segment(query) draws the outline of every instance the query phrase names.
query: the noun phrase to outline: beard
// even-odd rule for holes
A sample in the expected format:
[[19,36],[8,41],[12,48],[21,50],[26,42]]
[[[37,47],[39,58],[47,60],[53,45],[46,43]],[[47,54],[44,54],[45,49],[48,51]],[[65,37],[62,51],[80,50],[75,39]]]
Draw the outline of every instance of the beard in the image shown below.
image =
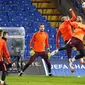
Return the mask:
[[44,32],[44,30],[40,30],[40,32]]

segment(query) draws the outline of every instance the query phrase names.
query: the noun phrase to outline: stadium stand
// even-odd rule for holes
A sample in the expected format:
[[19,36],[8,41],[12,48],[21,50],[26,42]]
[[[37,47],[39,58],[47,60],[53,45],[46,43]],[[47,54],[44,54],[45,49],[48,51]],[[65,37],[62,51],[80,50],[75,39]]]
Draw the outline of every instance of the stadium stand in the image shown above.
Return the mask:
[[[29,47],[29,43],[34,32],[38,31],[38,27],[39,23],[41,23],[45,24],[45,28],[46,28],[45,30],[49,35],[50,38],[49,39],[51,52],[52,51],[55,49],[56,49],[56,29],[54,28],[58,28],[60,23],[61,23],[60,20],[62,16],[60,12],[51,4],[51,8],[48,4],[50,4],[50,0],[49,1],[47,0],[16,0],[18,1],[14,0],[0,0],[0,26],[3,27],[24,27],[25,29],[26,34],[25,35],[25,45],[26,43],[24,57],[26,59],[30,58],[29,57],[29,52],[30,48]],[[53,57],[51,58],[61,58],[61,56],[66,56],[66,54],[63,50],[63,52],[61,52]],[[63,44],[63,41],[61,41],[61,44]]]
[[[27,59],[29,56],[29,41],[30,41],[32,36],[34,32],[38,31],[38,27],[39,23],[41,23],[45,24],[46,28],[46,30],[51,36],[50,32],[52,32],[50,31],[55,32],[54,29],[52,31],[51,27],[52,28],[50,24],[46,19],[46,18],[42,16],[40,12],[38,12],[35,6],[33,6],[31,1],[29,0],[16,0],[18,1],[14,0],[0,0],[0,26],[3,27],[22,27],[22,25],[25,29],[26,33],[25,41],[27,42],[25,42],[26,46],[25,51],[25,57],[23,58]],[[53,35],[55,34],[51,34]]]

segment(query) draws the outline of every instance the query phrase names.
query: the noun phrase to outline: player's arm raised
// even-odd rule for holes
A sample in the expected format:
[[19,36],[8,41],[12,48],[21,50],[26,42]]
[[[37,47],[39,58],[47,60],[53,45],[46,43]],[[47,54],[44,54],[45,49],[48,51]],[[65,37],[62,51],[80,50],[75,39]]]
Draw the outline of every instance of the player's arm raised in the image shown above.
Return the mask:
[[70,12],[72,16],[73,17],[69,20],[72,22],[76,20],[76,16],[73,10],[71,9],[69,9]]

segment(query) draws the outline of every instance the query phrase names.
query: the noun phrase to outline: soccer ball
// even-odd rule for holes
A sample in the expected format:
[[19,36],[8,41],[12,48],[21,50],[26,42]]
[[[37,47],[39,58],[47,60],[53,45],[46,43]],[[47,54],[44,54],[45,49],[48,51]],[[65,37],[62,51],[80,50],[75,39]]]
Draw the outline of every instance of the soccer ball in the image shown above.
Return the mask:
[[82,3],[82,8],[85,8],[85,2]]

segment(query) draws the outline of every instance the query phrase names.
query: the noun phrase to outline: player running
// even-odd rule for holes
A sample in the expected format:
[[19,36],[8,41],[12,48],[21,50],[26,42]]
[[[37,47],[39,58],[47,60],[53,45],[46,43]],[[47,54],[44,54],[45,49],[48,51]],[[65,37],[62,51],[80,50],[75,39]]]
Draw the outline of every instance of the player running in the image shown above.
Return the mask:
[[[31,41],[30,42],[30,56],[31,56],[28,62],[24,67],[23,69],[19,74],[20,77],[27,68],[27,66],[28,68],[30,64],[39,56],[40,56],[44,59],[46,63],[48,68],[48,73],[49,71],[48,75],[51,76],[52,75],[51,72],[51,66],[50,62],[48,58],[49,55],[50,57],[50,53],[48,41],[48,34],[45,32],[44,31],[45,27],[44,24],[40,24],[39,27],[39,31],[34,34]],[[49,53],[46,53],[45,48],[46,46],[46,48],[48,52]]]

